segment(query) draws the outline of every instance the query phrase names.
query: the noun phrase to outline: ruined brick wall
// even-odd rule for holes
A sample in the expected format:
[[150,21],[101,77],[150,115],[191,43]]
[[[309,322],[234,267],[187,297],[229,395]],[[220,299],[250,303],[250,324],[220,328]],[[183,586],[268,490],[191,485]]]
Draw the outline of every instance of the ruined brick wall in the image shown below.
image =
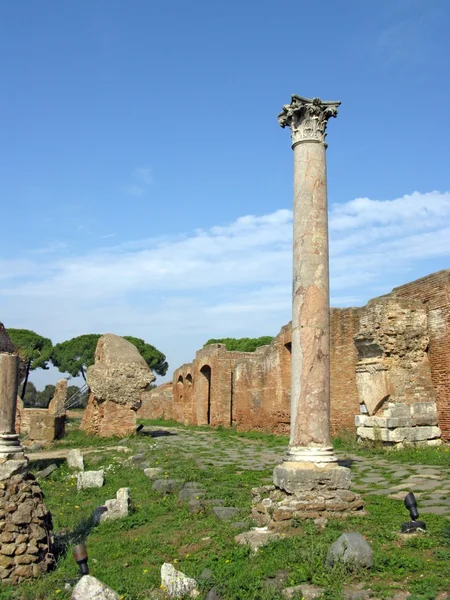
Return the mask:
[[[387,403],[410,405],[437,402],[440,425],[445,439],[450,439],[450,306],[450,271],[443,271],[395,289],[388,295],[373,299],[364,308],[331,309],[331,429],[333,435],[343,430],[355,431],[355,416],[366,410],[373,415]],[[240,430],[257,429],[283,433],[289,433],[290,376],[291,362],[290,351],[291,329],[288,323],[269,346],[262,347],[254,353],[228,352],[223,344],[208,345],[198,351],[193,362],[184,365],[175,371],[173,381],[173,418],[186,424],[235,426]]]
[[251,430],[272,431],[279,434],[289,433],[290,409],[291,332],[290,324],[282,328],[280,333],[270,345],[258,348],[255,353],[244,353],[235,365],[232,383],[233,387],[232,400],[232,422],[240,430]]
[[450,270],[443,270],[405,285],[395,288],[392,293],[398,298],[414,298],[422,302],[428,313],[428,325],[429,343],[428,354],[431,370],[431,375],[435,392],[439,425],[442,431],[443,439],[450,440]]
[[167,382],[149,391],[142,394],[142,404],[137,413],[137,417],[143,419],[165,419],[169,420],[174,418],[173,411],[173,382]]
[[90,435],[96,435],[100,437],[126,437],[136,432],[136,411],[132,409],[127,405],[118,403],[108,400],[99,402],[91,392],[88,403],[83,415],[82,425],[82,429]]
[[356,366],[358,359],[358,354],[353,338],[358,330],[361,308],[350,308],[340,309],[332,308],[330,316],[331,360],[330,370],[331,376],[330,389],[331,403],[331,432],[333,436],[343,430],[354,430],[354,416],[359,413],[359,400],[356,382]]

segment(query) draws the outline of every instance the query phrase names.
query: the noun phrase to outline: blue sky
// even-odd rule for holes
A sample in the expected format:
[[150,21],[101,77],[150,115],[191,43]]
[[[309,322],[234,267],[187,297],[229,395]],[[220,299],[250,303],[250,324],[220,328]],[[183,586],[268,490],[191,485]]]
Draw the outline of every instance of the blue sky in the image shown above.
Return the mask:
[[[330,215],[332,305],[359,305],[395,286],[450,266],[450,164],[448,151],[450,88],[450,6],[446,0],[379,0],[376,4],[357,0],[311,2],[238,0],[159,3],[146,0],[57,2],[24,0],[0,6],[2,93],[0,97],[0,189],[2,204],[0,251],[0,317],[7,327],[28,327],[58,342],[89,331],[140,336],[166,353],[171,370],[194,357],[194,352],[210,337],[275,334],[290,319],[292,162],[288,132],[278,127],[276,115],[293,94],[343,101],[338,118],[328,124],[328,172]],[[61,374],[37,372],[32,376],[38,385],[57,379]]]

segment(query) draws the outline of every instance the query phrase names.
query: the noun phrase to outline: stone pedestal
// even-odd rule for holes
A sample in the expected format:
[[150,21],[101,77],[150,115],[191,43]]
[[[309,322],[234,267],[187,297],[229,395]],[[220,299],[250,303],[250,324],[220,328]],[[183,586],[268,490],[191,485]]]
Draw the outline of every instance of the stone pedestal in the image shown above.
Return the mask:
[[[19,358],[14,352],[14,348],[8,348],[8,352],[0,352],[0,582],[14,584],[22,580],[37,577],[46,572],[54,560],[51,551],[52,538],[50,533],[52,528],[51,516],[44,503],[41,489],[33,475],[28,472],[28,462],[23,453],[23,449],[15,432],[15,419],[18,382]],[[3,336],[2,343],[5,343],[6,332],[0,323],[0,332]]]
[[255,490],[254,515],[267,524],[301,518],[312,518],[320,513],[344,515],[362,510],[363,500],[350,490],[350,470],[339,466],[330,441],[330,325],[328,223],[325,131],[328,119],[337,115],[339,102],[324,102],[317,98],[312,100],[294,95],[289,105],[285,105],[278,117],[280,126],[290,128],[294,153],[293,254],[292,351],[291,372],[290,443],[285,461],[274,469],[274,485]]

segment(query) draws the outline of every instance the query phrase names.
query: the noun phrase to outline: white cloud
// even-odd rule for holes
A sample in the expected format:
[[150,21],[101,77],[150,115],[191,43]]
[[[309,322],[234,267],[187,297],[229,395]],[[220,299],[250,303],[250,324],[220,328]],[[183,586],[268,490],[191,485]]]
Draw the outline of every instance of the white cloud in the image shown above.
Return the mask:
[[[172,369],[191,359],[198,348],[210,337],[275,334],[290,319],[292,219],[291,211],[283,209],[268,215],[247,215],[231,223],[174,237],[159,237],[100,247],[96,251],[75,255],[66,250],[64,257],[48,254],[0,261],[2,317],[6,325],[33,329],[57,341],[88,332],[111,332],[143,337],[166,353]],[[372,297],[442,266],[435,267],[450,258],[450,194],[435,192],[425,194],[415,193],[392,200],[358,199],[330,207],[331,261],[330,267],[333,304],[339,306],[362,304]]]

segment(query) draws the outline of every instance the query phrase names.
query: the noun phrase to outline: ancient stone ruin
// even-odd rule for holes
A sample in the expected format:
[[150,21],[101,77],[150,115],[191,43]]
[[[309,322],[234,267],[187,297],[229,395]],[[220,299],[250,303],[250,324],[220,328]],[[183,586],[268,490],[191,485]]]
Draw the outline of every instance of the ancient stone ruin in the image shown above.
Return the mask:
[[149,385],[155,380],[155,376],[151,371],[135,346],[123,338],[112,334],[105,334],[98,341],[95,356],[95,364],[87,369],[87,382],[91,391],[81,426],[88,433],[102,437],[116,436],[123,437],[134,433],[136,429],[136,412],[141,405],[143,392],[148,391]]
[[[336,434],[342,431],[355,431],[363,439],[382,439],[386,444],[425,443],[432,445],[450,439],[450,387],[447,382],[450,369],[450,270],[444,270],[396,288],[389,294],[372,300],[363,307],[330,310],[331,373],[330,384],[331,432]],[[284,326],[270,345],[261,347],[255,352],[227,352],[225,346],[220,344],[207,345],[196,353],[195,360],[175,370],[172,383],[167,383],[144,394],[143,403],[137,414],[146,418],[171,418],[187,424],[234,426],[241,430],[269,430],[275,433],[289,433],[290,421],[291,325]],[[387,417],[407,419],[387,422],[373,419]]]
[[25,435],[28,442],[36,441],[44,443],[48,443],[60,438],[64,437],[66,419],[67,381],[65,378],[56,383],[54,396],[51,400],[47,409],[37,408],[25,408],[21,398],[17,397],[16,418],[16,431],[20,434]]
[[51,533],[52,527],[51,516],[43,501],[43,494],[33,475],[28,470],[28,462],[24,455],[18,435],[15,431],[15,418],[19,371],[19,358],[2,324],[0,324],[0,543],[0,580],[4,583],[14,584],[22,580],[37,577],[46,572],[53,562],[51,551],[52,538]]

